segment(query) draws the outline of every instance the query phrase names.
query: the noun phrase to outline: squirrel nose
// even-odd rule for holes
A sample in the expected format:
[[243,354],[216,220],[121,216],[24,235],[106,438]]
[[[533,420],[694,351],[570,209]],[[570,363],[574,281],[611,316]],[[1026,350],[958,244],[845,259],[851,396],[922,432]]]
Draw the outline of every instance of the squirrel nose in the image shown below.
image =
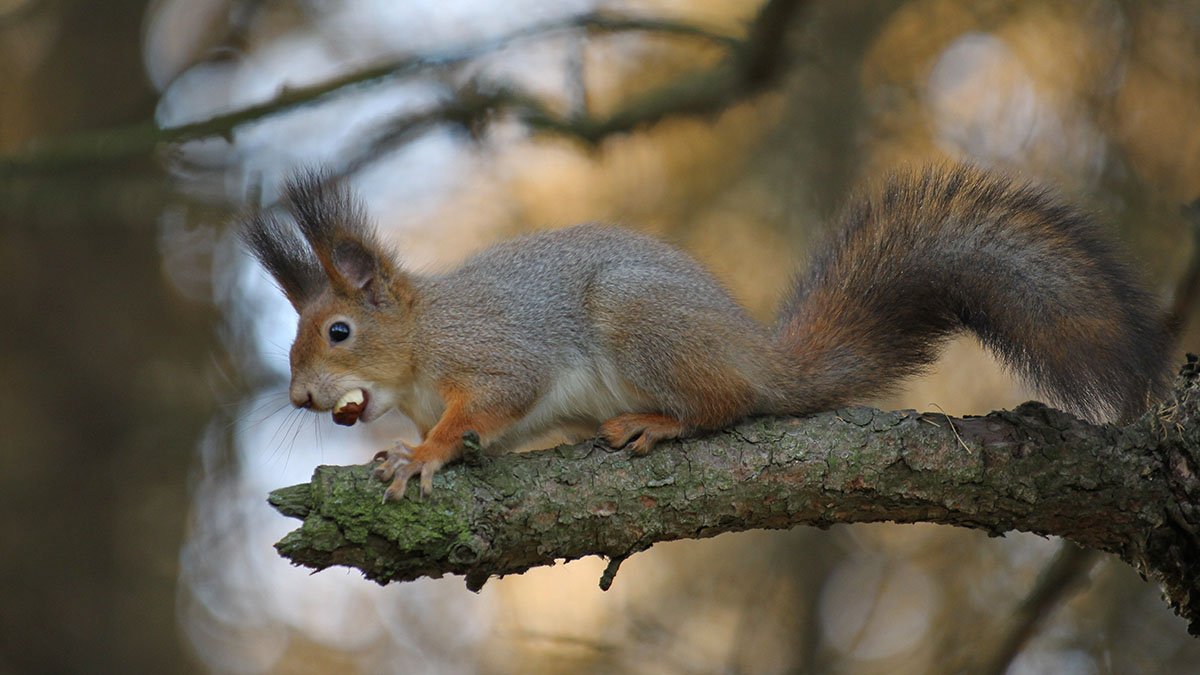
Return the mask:
[[311,408],[313,404],[313,400],[311,392],[306,388],[292,388],[290,392],[291,401],[296,408]]

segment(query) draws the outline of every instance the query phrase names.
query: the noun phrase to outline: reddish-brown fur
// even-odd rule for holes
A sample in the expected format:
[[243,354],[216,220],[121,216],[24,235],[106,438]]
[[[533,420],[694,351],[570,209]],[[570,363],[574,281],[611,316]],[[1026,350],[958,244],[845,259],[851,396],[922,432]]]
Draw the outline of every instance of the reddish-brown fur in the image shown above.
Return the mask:
[[374,473],[381,480],[392,482],[385,492],[385,499],[400,499],[411,476],[420,474],[422,493],[431,491],[433,476],[438,469],[459,457],[463,448],[463,433],[473,430],[485,439],[502,429],[521,416],[521,411],[483,408],[476,404],[470,391],[448,388],[441,393],[446,407],[439,421],[426,433],[422,431],[424,440],[415,447],[400,442],[400,448],[385,455],[383,462]]
[[429,492],[435,471],[461,454],[463,432],[474,430],[491,450],[513,449],[549,433],[593,433],[642,455],[660,441],[724,426],[751,415],[808,413],[872,397],[933,362],[947,336],[969,330],[1016,371],[1064,406],[1097,419],[1129,419],[1166,385],[1168,338],[1158,306],[1088,218],[1038,190],[973,168],[955,167],[895,175],[852,202],[782,309],[776,329],[761,327],[694,260],[656,240],[617,228],[582,226],[502,242],[446,274],[423,277],[405,272],[379,241],[349,192],[318,174],[302,176],[288,184],[289,205],[307,246],[288,228],[261,213],[251,220],[244,236],[301,315],[292,353],[294,404],[325,412],[345,393],[357,387],[366,392],[360,420],[368,422],[395,407],[413,419],[425,439],[417,446],[400,445],[385,454],[376,476],[390,482],[385,498],[400,498],[410,477],[421,474],[421,492]]

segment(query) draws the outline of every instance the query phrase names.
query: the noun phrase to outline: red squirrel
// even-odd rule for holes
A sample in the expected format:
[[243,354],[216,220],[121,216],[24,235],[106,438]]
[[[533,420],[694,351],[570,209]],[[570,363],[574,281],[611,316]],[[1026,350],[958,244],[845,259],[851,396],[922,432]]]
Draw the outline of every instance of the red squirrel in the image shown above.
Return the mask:
[[405,269],[380,241],[363,208],[344,185],[319,172],[300,173],[287,182],[285,201],[297,228],[266,213],[255,214],[242,230],[244,239],[301,316],[291,353],[291,400],[296,407],[332,412],[339,423],[369,422],[396,408],[415,422],[423,441],[383,451],[375,476],[388,483],[384,499],[401,499],[409,479],[419,473],[421,495],[430,492],[435,471],[462,455],[464,433],[473,429],[489,452],[504,451],[555,431],[580,440],[597,433],[610,445],[644,455],[658,442],[724,427],[750,416],[808,414],[872,397],[931,364],[947,336],[969,329],[1011,368],[1065,408],[1095,419],[1131,419],[1166,388],[1169,341],[1164,314],[1090,218],[1034,187],[976,168],[955,166],[894,174],[851,203],[786,301],[773,329],[758,324],[698,262],[661,241],[616,226],[584,225],[522,236],[494,245],[445,274],[419,275]]

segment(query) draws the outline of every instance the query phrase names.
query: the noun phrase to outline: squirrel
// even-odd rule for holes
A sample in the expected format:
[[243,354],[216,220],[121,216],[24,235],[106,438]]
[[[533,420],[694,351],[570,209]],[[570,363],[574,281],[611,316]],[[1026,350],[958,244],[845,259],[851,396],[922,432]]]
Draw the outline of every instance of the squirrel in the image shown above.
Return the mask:
[[396,408],[415,422],[423,441],[381,451],[375,477],[387,483],[384,500],[401,500],[410,478],[420,474],[420,496],[430,492],[435,471],[462,455],[464,432],[475,430],[489,453],[502,452],[554,431],[579,440],[597,434],[610,445],[643,455],[659,442],[724,427],[754,415],[800,415],[840,407],[880,393],[932,363],[946,337],[970,330],[1007,365],[1062,407],[1095,420],[1135,418],[1166,388],[1170,340],[1164,313],[1090,217],[1039,188],[970,166],[946,166],[894,174],[852,201],[787,298],[774,328],[763,327],[693,258],[659,240],[614,226],[589,224],[521,236],[489,247],[450,272],[422,276],[405,269],[380,240],[361,205],[344,184],[319,171],[300,172],[286,182],[284,201],[298,229],[263,211],[248,218],[241,236],[299,313],[298,331],[290,352],[290,398],[295,407],[332,413],[338,423],[369,422]]

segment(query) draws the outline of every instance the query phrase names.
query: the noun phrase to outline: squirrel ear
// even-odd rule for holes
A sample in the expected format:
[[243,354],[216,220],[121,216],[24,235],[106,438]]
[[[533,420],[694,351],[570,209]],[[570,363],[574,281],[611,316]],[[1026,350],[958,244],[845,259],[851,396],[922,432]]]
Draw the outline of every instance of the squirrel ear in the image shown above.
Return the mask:
[[346,186],[326,172],[309,170],[299,173],[289,180],[285,188],[288,205],[335,292],[348,297],[360,297],[371,305],[387,304],[389,290],[396,300],[402,300],[409,285],[406,275],[397,266],[391,253],[381,244],[363,209]]
[[351,296],[361,292],[366,303],[377,306],[389,303],[386,294],[390,293],[393,301],[406,302],[411,294],[407,291],[410,287],[407,275],[395,265],[391,255],[380,247],[375,240],[367,242],[347,238],[337,242],[331,252],[331,262],[337,273],[349,288]]
[[373,253],[364,248],[361,242],[345,240],[337,243],[332,252],[332,263],[339,274],[353,287],[362,288],[374,281],[379,274],[378,269],[381,262],[378,258],[378,253]]
[[285,227],[275,218],[261,212],[255,212],[245,221],[239,232],[240,237],[260,262],[274,278],[290,302],[298,310],[323,290],[328,283],[321,266],[310,250],[291,228]]

